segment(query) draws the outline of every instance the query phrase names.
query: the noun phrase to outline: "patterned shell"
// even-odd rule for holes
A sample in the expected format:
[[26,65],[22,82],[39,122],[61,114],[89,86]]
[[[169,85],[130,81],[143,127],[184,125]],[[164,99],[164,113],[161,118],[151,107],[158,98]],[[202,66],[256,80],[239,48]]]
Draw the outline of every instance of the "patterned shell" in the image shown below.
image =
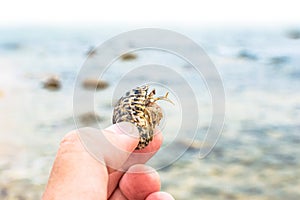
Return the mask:
[[144,85],[135,88],[129,91],[122,97],[119,100],[114,108],[113,114],[113,118],[112,120],[113,124],[121,122],[130,122],[134,124],[138,129],[140,137],[139,145],[135,149],[142,149],[146,147],[153,138],[153,132],[155,128],[159,123],[163,116],[162,110],[155,102],[158,100],[164,100],[168,101],[172,103],[167,97],[168,93],[162,97],[154,97],[155,93],[155,88],[148,94],[149,85]]

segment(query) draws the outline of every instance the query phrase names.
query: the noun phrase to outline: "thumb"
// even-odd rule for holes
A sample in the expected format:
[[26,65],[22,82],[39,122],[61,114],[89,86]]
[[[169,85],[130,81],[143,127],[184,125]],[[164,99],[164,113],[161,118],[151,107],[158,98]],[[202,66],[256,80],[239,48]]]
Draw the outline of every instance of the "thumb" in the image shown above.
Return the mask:
[[87,128],[79,129],[78,133],[82,143],[86,150],[97,160],[103,164],[108,168],[109,172],[120,169],[121,167],[126,161],[130,155],[135,149],[138,144],[139,140],[139,136],[137,128],[133,124],[126,122],[115,124],[101,131],[97,129],[91,128]]
[[134,150],[138,143],[138,130],[131,123],[121,123],[112,126],[102,131],[91,128],[84,128],[73,131],[65,136],[62,141],[56,157],[53,166],[43,197],[43,200],[54,199],[96,199],[103,196],[106,200],[107,190],[108,176],[107,172],[111,170],[120,168],[122,165],[128,158],[130,154]]

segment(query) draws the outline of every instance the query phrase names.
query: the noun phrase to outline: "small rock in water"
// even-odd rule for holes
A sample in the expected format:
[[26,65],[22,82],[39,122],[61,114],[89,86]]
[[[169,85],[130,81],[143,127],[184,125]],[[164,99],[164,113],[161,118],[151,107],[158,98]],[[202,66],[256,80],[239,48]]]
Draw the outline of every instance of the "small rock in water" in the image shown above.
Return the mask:
[[20,49],[21,45],[17,43],[5,43],[1,45],[4,49],[14,51],[12,50],[16,50]]
[[256,55],[246,50],[243,50],[239,52],[238,55],[239,58],[250,60],[257,60],[258,58]]
[[275,65],[280,65],[288,63],[290,59],[288,58],[290,57],[284,56],[274,56],[276,57],[272,57],[270,60],[270,64]]
[[292,78],[299,79],[300,77],[300,70],[292,70],[289,74],[290,77]]
[[94,47],[91,47],[87,50],[86,55],[92,56],[96,55],[97,51],[96,50]]
[[287,32],[287,37],[291,39],[300,39],[300,30],[291,30]]
[[108,87],[110,85],[105,81],[92,78],[88,78],[84,80],[83,83],[83,87],[87,89],[93,90],[97,89],[96,90],[104,89]]
[[51,90],[55,91],[53,90],[57,90],[61,88],[61,82],[58,76],[51,76],[49,77],[44,81],[43,86],[45,89]]
[[100,121],[101,120],[100,116],[93,112],[88,112],[86,113],[85,113],[81,115],[78,117],[80,122],[86,125],[94,124]]
[[132,53],[128,53],[124,54],[121,56],[122,60],[126,61],[129,60],[133,60],[137,58],[137,55]]
[[201,149],[202,145],[202,141],[194,140],[195,141],[189,140],[181,140],[176,142],[176,146],[177,148],[186,149],[187,151],[191,151],[191,152],[195,151],[199,151]]

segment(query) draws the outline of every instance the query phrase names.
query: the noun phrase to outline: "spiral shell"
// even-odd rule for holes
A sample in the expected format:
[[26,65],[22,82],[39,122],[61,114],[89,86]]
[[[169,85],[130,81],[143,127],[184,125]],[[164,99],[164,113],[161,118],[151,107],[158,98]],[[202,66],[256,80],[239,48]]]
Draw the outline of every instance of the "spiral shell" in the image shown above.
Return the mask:
[[118,101],[114,108],[112,120],[113,124],[121,122],[129,122],[134,124],[138,129],[140,138],[139,143],[136,149],[142,149],[146,147],[153,138],[153,133],[155,128],[160,122],[163,117],[163,113],[161,108],[155,103],[158,100],[164,100],[168,101],[172,103],[168,98],[168,93],[162,97],[154,97],[155,93],[155,88],[148,94],[149,85],[143,85],[132,89],[129,91],[122,97]]

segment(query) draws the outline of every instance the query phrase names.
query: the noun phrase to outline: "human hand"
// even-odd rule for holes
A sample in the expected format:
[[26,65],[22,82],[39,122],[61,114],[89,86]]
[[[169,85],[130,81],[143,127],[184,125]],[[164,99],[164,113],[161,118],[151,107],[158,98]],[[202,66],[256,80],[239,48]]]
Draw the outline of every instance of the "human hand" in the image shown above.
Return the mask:
[[160,192],[160,181],[158,173],[151,167],[144,165],[160,148],[162,141],[162,135],[160,131],[157,131],[151,143],[145,148],[141,150],[134,150],[138,143],[138,131],[131,123],[121,123],[109,127],[101,131],[90,128],[86,128],[73,131],[65,136],[61,143],[50,175],[46,189],[43,196],[43,200],[64,199],[83,199],[87,200],[102,199],[125,199],[168,200],[174,198],[169,194],[164,192]]

